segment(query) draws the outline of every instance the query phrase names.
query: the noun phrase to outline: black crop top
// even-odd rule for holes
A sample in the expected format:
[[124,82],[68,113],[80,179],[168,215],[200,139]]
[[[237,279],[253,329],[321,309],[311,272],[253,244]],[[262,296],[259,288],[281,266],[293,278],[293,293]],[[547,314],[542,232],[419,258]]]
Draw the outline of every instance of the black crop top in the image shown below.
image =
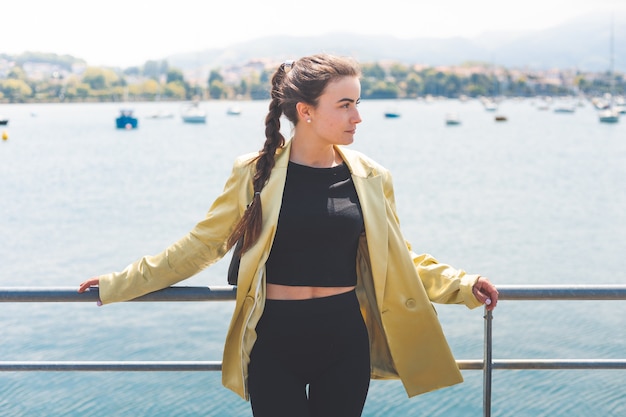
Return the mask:
[[364,224],[360,205],[349,170],[345,164],[330,168],[315,168],[289,162],[286,180],[275,238],[266,266],[267,283],[295,286],[339,287],[356,285],[356,255],[359,237],[364,230]]

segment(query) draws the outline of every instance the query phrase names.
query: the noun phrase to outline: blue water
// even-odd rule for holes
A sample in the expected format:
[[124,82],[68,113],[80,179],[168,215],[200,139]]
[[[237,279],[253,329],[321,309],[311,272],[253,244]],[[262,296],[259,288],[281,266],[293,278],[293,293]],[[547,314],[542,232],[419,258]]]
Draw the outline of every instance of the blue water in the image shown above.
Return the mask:
[[[394,102],[403,115],[397,119],[382,118],[390,102],[365,100],[360,107],[364,121],[359,127],[353,147],[366,152],[393,171],[397,205],[405,234],[418,252],[429,252],[441,261],[491,278],[497,284],[626,284],[626,118],[616,125],[601,125],[589,103],[572,115],[540,111],[529,101],[506,101],[500,109],[510,120],[500,124],[475,101]],[[120,269],[144,254],[156,253],[187,232],[204,214],[223,186],[236,155],[261,148],[266,102],[241,102],[241,116],[226,116],[227,102],[207,102],[207,125],[186,125],[179,118],[154,120],[144,117],[159,108],[177,113],[181,103],[140,103],[133,106],[140,119],[137,131],[115,130],[118,104],[0,105],[0,112],[11,119],[5,130],[10,138],[0,144],[0,286],[74,286],[90,276]],[[232,308],[232,302],[214,303],[124,303],[99,308],[89,303],[0,303],[0,360],[219,360]],[[250,416],[249,404],[221,386],[220,373],[0,372],[0,416]],[[614,359],[626,357],[626,304],[620,301],[502,302],[494,314],[494,358]],[[625,372],[613,371],[494,371],[493,416],[626,416]],[[482,416],[482,372],[464,370],[465,384],[409,399],[398,381],[373,381],[363,416]],[[482,309],[436,306],[452,349],[458,359],[482,358]],[[181,285],[224,285],[227,259]],[[459,111],[464,124],[446,128],[444,114]]]

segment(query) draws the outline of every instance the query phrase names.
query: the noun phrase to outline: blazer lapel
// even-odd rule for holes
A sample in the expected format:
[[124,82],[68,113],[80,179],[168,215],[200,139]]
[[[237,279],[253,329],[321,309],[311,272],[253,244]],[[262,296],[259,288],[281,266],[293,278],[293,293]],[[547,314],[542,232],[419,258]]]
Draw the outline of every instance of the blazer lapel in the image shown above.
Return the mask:
[[382,304],[387,273],[388,251],[388,234],[386,204],[386,200],[383,188],[383,178],[373,172],[371,166],[363,161],[363,159],[346,149],[337,147],[338,150],[349,167],[359,200],[363,214],[367,239],[370,262],[379,311],[382,311]]
[[282,198],[286,177],[287,168],[289,160],[290,141],[288,141],[285,147],[277,150],[276,161],[271,173],[270,177],[261,192],[261,200],[263,213],[262,218],[263,225],[261,234],[257,242],[246,252],[242,255],[240,267],[248,273],[240,276],[239,286],[246,288],[246,293],[254,290],[253,282],[259,277],[251,274],[257,271],[258,265],[264,265],[268,257],[275,234],[282,202]]

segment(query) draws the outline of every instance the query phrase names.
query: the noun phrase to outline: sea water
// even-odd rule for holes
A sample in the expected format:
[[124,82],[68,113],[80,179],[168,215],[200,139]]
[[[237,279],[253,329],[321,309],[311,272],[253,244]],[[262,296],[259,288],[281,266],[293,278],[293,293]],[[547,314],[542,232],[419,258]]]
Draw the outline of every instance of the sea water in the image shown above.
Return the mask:
[[[358,126],[353,146],[392,170],[397,208],[404,234],[416,252],[429,252],[441,262],[484,276],[501,285],[626,284],[626,119],[615,125],[601,124],[589,102],[569,115],[540,110],[531,99],[504,101],[498,111],[509,119],[500,123],[476,101],[363,101],[359,107],[364,121]],[[261,148],[268,102],[239,102],[240,116],[226,115],[231,102],[203,102],[208,112],[207,124],[187,125],[180,118],[150,119],[145,116],[160,110],[177,114],[182,103],[132,103],[140,124],[137,130],[117,130],[114,123],[120,104],[35,104],[1,105],[1,113],[11,118],[4,130],[9,138],[0,144],[0,287],[75,287],[90,276],[118,270],[145,254],[156,254],[189,231],[204,215],[225,183],[235,156]],[[192,361],[221,360],[223,343],[233,306],[233,302],[191,303],[121,303],[98,308],[94,303],[0,303],[0,361]],[[220,372],[0,372],[0,416],[250,416],[249,404],[221,386]],[[494,359],[623,359],[626,355],[626,303],[619,301],[501,301],[493,315]],[[625,371],[503,371],[493,372],[492,415],[516,417],[561,416],[626,416]],[[398,381],[373,381],[363,416],[482,416],[482,372],[464,370],[465,383],[409,399]],[[483,346],[483,309],[436,305],[439,316],[456,359],[481,359]],[[179,285],[201,286],[226,284],[227,258]],[[456,111],[463,122],[458,126],[445,126],[444,115]],[[392,104],[402,113],[398,119],[385,119],[382,114]],[[285,121],[282,128],[287,136],[291,130]]]

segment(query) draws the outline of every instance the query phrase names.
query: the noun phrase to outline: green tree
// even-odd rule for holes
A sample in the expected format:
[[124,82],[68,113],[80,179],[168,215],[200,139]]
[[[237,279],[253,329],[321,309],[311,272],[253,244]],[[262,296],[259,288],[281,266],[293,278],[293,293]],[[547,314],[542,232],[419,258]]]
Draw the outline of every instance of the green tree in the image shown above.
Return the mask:
[[493,82],[487,75],[479,73],[474,73],[469,76],[468,95],[473,97],[482,96],[492,95],[493,89],[492,91]]
[[174,99],[182,100],[186,98],[186,89],[184,83],[180,81],[174,81],[166,84],[163,92],[163,96]]
[[409,97],[418,97],[422,93],[423,89],[423,81],[421,77],[417,74],[413,72],[407,75],[406,88],[406,95]]
[[168,84],[172,82],[177,82],[175,81],[181,82],[184,86],[185,82],[184,77],[182,72],[180,69],[172,68],[167,71],[166,76],[166,83]]
[[262,84],[266,84],[268,89],[271,83],[271,76],[274,73],[264,69],[260,75],[259,82]]
[[125,81],[121,79],[115,72],[109,69],[94,67],[88,67],[83,74],[83,82],[89,85],[92,90],[102,90],[116,86],[124,85]]
[[458,97],[462,91],[463,83],[461,79],[458,75],[454,74],[448,74],[443,77],[443,95],[447,97]]
[[218,69],[214,69],[210,71],[207,86],[208,84],[209,88],[214,81],[224,82],[224,78],[223,77]]
[[384,80],[386,76],[386,72],[385,72],[384,68],[377,63],[371,64],[365,64],[361,66],[361,70],[363,77],[367,78],[371,78],[379,80]]
[[150,79],[143,82],[140,86],[139,90],[140,94],[143,98],[148,99],[154,100],[160,91],[160,85],[155,79]]
[[255,100],[264,100],[270,98],[269,88],[270,90],[269,72],[264,70],[260,74],[256,73],[251,74],[248,81],[248,88],[250,99]]
[[269,85],[259,83],[255,83],[250,86],[250,98],[253,100],[264,100],[270,98]]
[[246,79],[242,79],[237,87],[235,87],[235,93],[236,95],[244,97],[248,95],[249,91],[248,81]]
[[226,87],[223,82],[217,79],[216,79],[211,82],[211,83],[209,87],[209,96],[213,99],[219,99],[225,96],[226,92]]
[[26,82],[27,80],[26,74],[22,68],[18,66],[14,66],[9,72],[7,78],[10,79],[21,80]]
[[0,91],[12,102],[22,102],[32,95],[33,92],[30,86],[24,81],[20,79],[9,78],[5,80],[0,80]]
[[373,85],[367,96],[364,98],[373,99],[393,99],[398,98],[399,94],[399,89],[396,83],[386,81],[379,81]]
[[406,80],[410,72],[410,70],[408,66],[404,64],[399,63],[396,63],[392,64],[389,71],[391,76],[397,81],[404,80]]

